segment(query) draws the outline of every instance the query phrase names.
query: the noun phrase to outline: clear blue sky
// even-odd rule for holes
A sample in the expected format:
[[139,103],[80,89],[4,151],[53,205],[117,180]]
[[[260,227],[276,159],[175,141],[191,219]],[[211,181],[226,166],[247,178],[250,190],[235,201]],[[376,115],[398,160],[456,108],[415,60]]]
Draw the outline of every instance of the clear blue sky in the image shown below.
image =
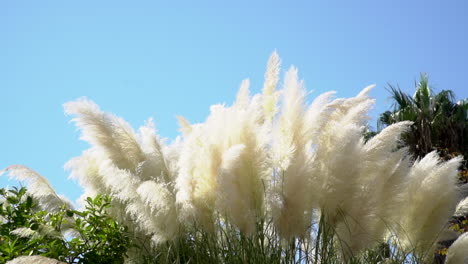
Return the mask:
[[[459,98],[468,98],[468,86],[465,81],[468,75],[468,1],[389,0],[347,1],[243,1],[34,1],[6,0],[0,2],[0,88],[2,100],[0,104],[0,168],[15,164],[24,164],[46,176],[58,191],[74,200],[82,193],[77,184],[67,179],[68,173],[62,168],[65,162],[81,153],[88,145],[78,139],[79,133],[63,113],[62,104],[85,95],[99,104],[101,108],[121,116],[137,128],[149,117],[154,117],[160,134],[172,139],[178,134],[175,115],[182,115],[192,122],[202,122],[207,115],[211,104],[226,102],[231,104],[242,78],[251,78],[253,92],[261,90],[266,62],[272,51],[276,49],[283,61],[283,73],[292,63],[299,68],[299,72],[309,90],[314,90],[311,98],[324,91],[336,90],[340,96],[352,96],[368,84],[378,84],[372,94],[378,101],[373,113],[374,117],[389,107],[388,94],[385,89],[387,82],[400,85],[403,90],[411,93],[420,72],[427,72],[434,90],[453,89]],[[5,180],[1,180],[2,187],[7,184]]]

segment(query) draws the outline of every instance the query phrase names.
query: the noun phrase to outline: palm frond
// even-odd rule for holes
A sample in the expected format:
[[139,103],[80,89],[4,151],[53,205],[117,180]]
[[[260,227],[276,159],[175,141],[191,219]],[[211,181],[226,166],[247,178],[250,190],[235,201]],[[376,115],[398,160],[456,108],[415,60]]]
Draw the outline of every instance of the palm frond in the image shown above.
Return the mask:
[[392,108],[395,110],[405,108],[412,107],[414,103],[413,98],[406,94],[401,90],[399,86],[396,86],[389,84],[388,85],[387,91],[390,93],[390,97],[393,101]]

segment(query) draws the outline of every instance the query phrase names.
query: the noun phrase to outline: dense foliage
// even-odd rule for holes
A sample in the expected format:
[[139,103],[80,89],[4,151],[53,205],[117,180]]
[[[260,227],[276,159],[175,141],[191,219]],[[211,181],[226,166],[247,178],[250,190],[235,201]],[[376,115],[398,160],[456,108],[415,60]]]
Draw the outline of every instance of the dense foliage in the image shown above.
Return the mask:
[[107,211],[111,202],[109,196],[99,196],[87,199],[86,207],[83,211],[69,209],[65,204],[55,212],[43,211],[33,198],[27,194],[26,188],[0,189],[0,217],[1,221],[0,230],[0,264],[22,255],[40,255],[71,263],[123,263],[130,242],[126,232],[126,228],[119,224],[109,216]]

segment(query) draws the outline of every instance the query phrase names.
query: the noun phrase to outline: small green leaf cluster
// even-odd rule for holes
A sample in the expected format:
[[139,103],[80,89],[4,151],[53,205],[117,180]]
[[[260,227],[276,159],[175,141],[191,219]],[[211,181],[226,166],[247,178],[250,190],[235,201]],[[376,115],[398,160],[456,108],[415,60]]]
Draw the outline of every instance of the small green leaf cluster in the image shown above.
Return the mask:
[[72,260],[78,263],[123,263],[126,251],[130,244],[130,239],[127,232],[127,227],[120,225],[106,212],[111,206],[111,197],[99,195],[94,198],[87,197],[87,205],[85,211],[67,211],[68,216],[75,215],[75,219],[74,230],[79,234],[67,243],[75,254]]
[[111,200],[109,196],[99,196],[85,200],[87,204],[84,210],[72,210],[65,205],[53,212],[43,211],[32,197],[28,195],[25,188],[14,187],[10,190],[0,189],[0,264],[22,255],[40,255],[71,263],[123,263],[127,249],[130,245],[130,240],[127,233],[127,228],[121,225],[108,215],[108,211],[111,205]]

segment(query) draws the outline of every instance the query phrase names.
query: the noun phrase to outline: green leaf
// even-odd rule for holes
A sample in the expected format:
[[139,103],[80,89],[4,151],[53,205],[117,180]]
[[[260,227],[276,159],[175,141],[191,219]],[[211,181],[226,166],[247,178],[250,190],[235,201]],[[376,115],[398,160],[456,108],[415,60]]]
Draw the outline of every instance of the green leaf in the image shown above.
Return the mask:
[[16,205],[18,202],[19,204],[19,199],[16,197],[12,196],[8,196],[7,199],[8,203]]
[[37,223],[33,223],[30,227],[30,229],[35,231],[39,229],[39,224]]
[[74,213],[72,210],[66,210],[66,216],[69,217],[73,217]]

